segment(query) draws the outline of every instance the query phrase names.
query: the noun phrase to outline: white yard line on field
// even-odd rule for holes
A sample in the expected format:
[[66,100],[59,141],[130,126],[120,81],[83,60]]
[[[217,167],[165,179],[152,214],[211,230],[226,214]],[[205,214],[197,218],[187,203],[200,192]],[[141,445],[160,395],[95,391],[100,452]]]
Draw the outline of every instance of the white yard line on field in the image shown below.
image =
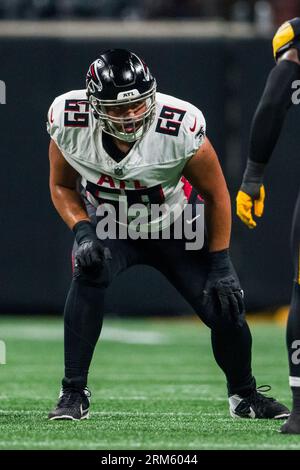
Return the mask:
[[[43,326],[39,325],[1,325],[1,338],[5,341],[11,339],[46,341],[55,341],[63,339],[63,325],[47,325]],[[167,336],[159,332],[149,331],[140,331],[110,326],[104,326],[101,335],[101,340],[108,341],[131,344],[145,344],[152,345],[169,343]]]
[[[214,412],[212,413],[200,411],[186,412],[153,412],[137,411],[133,412],[121,411],[104,411],[102,412],[92,411],[90,416],[133,416],[137,417],[148,416],[201,416],[210,416],[214,417],[219,416],[224,416],[224,413],[220,412]],[[26,415],[41,415],[41,417],[45,416],[45,412],[40,410],[6,410],[0,409],[0,414],[3,416],[17,416],[21,414]],[[228,417],[223,419],[226,419],[232,419]]]
[[[126,440],[114,443],[113,448],[110,441],[86,442],[78,445],[78,441],[73,442],[74,447],[71,446],[69,441],[66,441],[65,448],[62,444],[58,445],[52,441],[24,441],[23,439],[18,441],[14,440],[4,441],[0,441],[0,448],[7,450],[15,450],[27,448],[30,449],[42,448],[46,450],[49,449],[58,449],[62,450],[66,449],[85,450],[91,449],[90,450],[125,449],[127,450],[140,448],[145,450],[154,448],[154,445],[145,448],[145,442],[136,442],[128,444]],[[219,444],[213,441],[202,444],[198,441],[193,445],[184,443],[185,449],[194,450],[238,450],[299,450],[299,444],[295,443],[295,444],[288,443],[284,444],[260,444],[256,445],[242,444]],[[179,442],[172,447],[163,446],[162,449],[175,450],[182,447],[181,441],[177,441]]]

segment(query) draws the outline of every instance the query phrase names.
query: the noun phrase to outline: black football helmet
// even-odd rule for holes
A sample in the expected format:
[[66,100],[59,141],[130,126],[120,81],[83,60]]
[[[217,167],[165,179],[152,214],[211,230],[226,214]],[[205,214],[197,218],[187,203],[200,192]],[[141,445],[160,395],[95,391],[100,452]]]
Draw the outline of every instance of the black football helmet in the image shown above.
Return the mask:
[[[90,65],[86,79],[87,97],[93,108],[95,116],[98,118],[101,126],[104,131],[123,141],[132,142],[138,140],[147,132],[153,121],[155,116],[155,104],[156,82],[146,64],[135,54],[126,50],[120,49],[113,49],[105,52]],[[116,106],[120,107],[132,104],[138,107],[139,103],[146,105],[146,110],[134,117],[121,117],[113,117],[109,114],[109,110]]]
[[297,48],[299,59],[300,57],[300,18],[296,17],[283,23],[276,33],[273,39],[273,53],[276,62],[281,55],[291,48]]

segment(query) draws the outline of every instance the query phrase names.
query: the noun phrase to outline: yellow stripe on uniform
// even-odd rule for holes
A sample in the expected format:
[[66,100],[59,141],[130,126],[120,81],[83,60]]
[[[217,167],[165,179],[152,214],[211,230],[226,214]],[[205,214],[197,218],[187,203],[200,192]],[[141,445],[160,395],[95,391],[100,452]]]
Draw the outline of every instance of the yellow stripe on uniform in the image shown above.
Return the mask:
[[289,22],[285,22],[278,30],[275,35],[273,39],[273,53],[275,58],[276,58],[277,52],[284,46],[294,39],[295,37],[294,29],[293,28]]

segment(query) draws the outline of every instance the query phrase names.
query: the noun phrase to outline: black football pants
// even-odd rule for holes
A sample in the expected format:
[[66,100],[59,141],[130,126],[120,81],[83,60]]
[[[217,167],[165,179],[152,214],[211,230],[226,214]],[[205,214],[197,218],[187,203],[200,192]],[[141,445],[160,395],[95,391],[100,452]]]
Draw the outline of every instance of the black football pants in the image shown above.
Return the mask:
[[[64,311],[65,332],[65,376],[63,380],[63,386],[82,387],[86,385],[89,368],[94,350],[101,331],[104,312],[103,307],[106,289],[115,278],[122,272],[132,266],[140,264],[149,265],[160,271],[188,302],[201,319],[201,303],[202,293],[206,280],[208,271],[206,247],[197,251],[185,250],[185,239],[157,240],[129,240],[106,240],[102,243],[110,249],[112,258],[105,261],[103,269],[96,282],[77,268],[75,268]],[[239,328],[222,324],[214,326],[211,332],[211,339],[214,356],[216,361],[226,377],[229,396],[236,393],[246,396],[255,388],[255,381],[252,375],[251,366],[251,350],[252,340],[249,328],[246,322]],[[201,361],[199,357],[199,374],[201,370]]]
[[291,387],[300,387],[300,191],[298,197],[294,213],[292,231],[292,251],[294,266],[294,282],[290,309],[287,327],[287,345],[289,361],[290,377],[290,383]]

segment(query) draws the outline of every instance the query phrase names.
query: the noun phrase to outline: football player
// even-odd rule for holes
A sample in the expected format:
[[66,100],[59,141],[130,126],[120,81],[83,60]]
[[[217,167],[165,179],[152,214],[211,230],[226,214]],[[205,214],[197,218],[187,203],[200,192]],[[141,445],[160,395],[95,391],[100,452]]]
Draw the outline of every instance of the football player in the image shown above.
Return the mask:
[[[273,39],[273,50],[276,64],[270,73],[262,96],[253,119],[250,140],[250,146],[249,155],[241,187],[237,196],[237,214],[250,229],[256,227],[256,222],[252,216],[261,217],[264,209],[265,189],[263,183],[263,178],[266,166],[269,161],[278,138],[288,110],[292,104],[295,91],[295,81],[300,79],[300,18],[295,18],[284,23],[276,33]],[[287,328],[287,344],[290,374],[289,381],[293,396],[293,407],[291,415],[287,421],[281,428],[281,433],[300,434],[300,362],[299,358],[300,350],[300,193],[295,208],[292,231],[292,248],[295,274],[292,297]]]
[[[226,376],[231,416],[237,417],[266,418],[283,418],[290,413],[285,406],[259,392],[251,368],[251,335],[245,319],[243,297],[239,282],[231,262],[229,252],[231,222],[230,199],[224,178],[213,146],[205,135],[205,120],[201,111],[191,104],[171,96],[156,92],[156,82],[146,64],[135,54],[124,50],[117,49],[107,51],[91,64],[86,77],[86,89],[71,91],[55,99],[48,113],[48,128],[50,135],[50,185],[52,200],[58,212],[75,236],[73,277],[64,310],[65,338],[65,374],[58,404],[49,415],[49,419],[85,419],[89,412],[89,392],[86,387],[89,368],[102,325],[104,296],[107,287],[118,274],[135,264],[149,264],[162,272],[192,306],[199,316],[211,329],[213,351],[216,361]],[[99,228],[103,216],[102,207],[114,207],[125,199],[128,206],[127,219],[120,212],[116,219],[119,224],[130,226],[130,207],[143,202],[150,213],[152,204],[164,206],[157,219],[148,218],[139,228],[149,234],[157,233],[155,237],[125,237],[112,234],[106,239]],[[183,214],[188,204],[186,185],[181,177],[186,178],[205,199],[207,230],[207,240],[203,248],[196,251],[186,249],[186,236],[175,236],[175,223]],[[169,228],[169,239],[159,236]],[[201,202],[197,197],[192,204],[194,209]],[[196,222],[198,214],[187,222]],[[76,187],[80,176],[81,188]]]

